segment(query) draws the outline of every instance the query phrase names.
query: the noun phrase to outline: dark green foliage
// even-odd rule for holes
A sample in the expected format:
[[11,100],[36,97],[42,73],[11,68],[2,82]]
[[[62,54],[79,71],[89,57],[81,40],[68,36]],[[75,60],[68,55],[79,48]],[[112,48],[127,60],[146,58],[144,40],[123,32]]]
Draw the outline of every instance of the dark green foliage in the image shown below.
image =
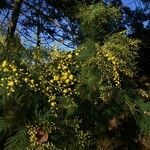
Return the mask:
[[139,120],[138,119],[137,123],[140,129],[140,132],[143,134],[149,134],[150,132],[150,116],[146,114],[143,114]]
[[5,144],[5,146],[4,150],[13,150],[11,149],[20,150],[26,150],[27,145],[28,137],[26,129],[21,129],[23,130],[18,131],[15,135],[10,137],[11,138],[8,138]]
[[118,9],[114,7],[104,6],[104,3],[99,3],[95,5],[86,6],[82,6],[79,14],[79,19],[80,17],[82,21],[81,24],[81,28],[83,29],[84,37],[86,37],[90,38],[94,40],[98,40],[99,41],[104,39],[107,34],[114,31],[117,26],[117,25],[119,22],[120,13]]

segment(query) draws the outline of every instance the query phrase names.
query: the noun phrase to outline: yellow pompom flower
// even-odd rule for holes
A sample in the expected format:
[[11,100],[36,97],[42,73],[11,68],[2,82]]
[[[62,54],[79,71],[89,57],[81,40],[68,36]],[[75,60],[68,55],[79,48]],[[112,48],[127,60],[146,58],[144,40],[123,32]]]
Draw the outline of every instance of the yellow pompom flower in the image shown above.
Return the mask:
[[53,83],[53,80],[50,80],[51,83]]
[[13,87],[14,86],[14,82],[13,81],[9,81],[8,84],[8,86]]
[[77,56],[80,54],[77,52],[74,54]]
[[51,100],[56,100],[56,96],[54,94],[51,98]]
[[6,68],[5,67],[3,71],[5,72],[7,72],[10,71]]
[[67,68],[67,66],[63,66],[63,69],[66,70]]
[[72,54],[68,54],[68,58],[72,58]]
[[68,84],[70,80],[68,78],[65,82]]
[[55,107],[56,103],[57,102],[52,101],[54,102],[51,102],[51,106],[54,107]]
[[57,69],[61,69],[61,67],[62,66],[58,65]]
[[53,75],[53,79],[56,81],[60,80],[59,79],[59,75],[55,75],[54,77]]
[[35,83],[34,82],[33,78],[31,81],[31,84]]
[[18,83],[18,81],[19,80],[15,79],[15,83]]
[[72,74],[69,76],[70,81],[71,80],[75,79],[74,78]]
[[24,78],[24,81],[27,82],[29,80],[26,78]]
[[15,72],[18,70],[15,68],[14,67],[12,71]]
[[64,89],[63,92],[64,93],[66,94],[68,91],[67,89]]
[[67,80],[68,78],[68,72],[64,72],[63,71],[61,80]]

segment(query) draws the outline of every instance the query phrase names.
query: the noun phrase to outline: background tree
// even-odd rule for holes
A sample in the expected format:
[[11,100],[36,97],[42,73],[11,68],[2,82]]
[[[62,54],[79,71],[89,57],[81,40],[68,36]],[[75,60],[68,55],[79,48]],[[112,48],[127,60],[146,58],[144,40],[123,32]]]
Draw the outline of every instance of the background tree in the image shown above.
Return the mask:
[[[73,12],[69,11],[69,9],[74,7],[74,9],[71,9],[76,11],[76,6],[80,3],[75,1],[69,2],[59,1],[61,2],[57,3],[54,1],[31,1],[25,0],[27,1],[20,1],[20,3],[13,1],[5,1],[1,4],[5,3],[5,8],[3,5],[1,11],[2,12],[1,17],[1,24],[3,28],[8,32],[13,32],[8,34],[14,34],[14,30],[16,29],[16,25],[18,24],[16,32],[20,36],[22,41],[28,41],[25,43],[31,43],[27,45],[30,46],[34,44],[37,44],[37,37],[36,39],[37,32],[37,28],[41,30],[39,35],[42,43],[45,45],[50,45],[51,42],[56,41],[57,41],[62,44],[72,48],[77,45],[78,42],[79,44],[79,27],[76,20],[75,19],[70,20],[72,15],[72,19],[73,17]],[[75,12],[74,14],[74,19],[75,17]],[[69,43],[71,43],[70,47]]]

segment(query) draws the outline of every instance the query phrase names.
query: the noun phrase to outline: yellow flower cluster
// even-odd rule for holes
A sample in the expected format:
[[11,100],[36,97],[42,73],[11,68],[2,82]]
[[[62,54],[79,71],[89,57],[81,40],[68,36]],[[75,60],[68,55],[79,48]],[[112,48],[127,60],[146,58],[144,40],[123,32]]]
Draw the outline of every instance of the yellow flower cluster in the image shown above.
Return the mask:
[[[15,91],[15,88],[20,87],[27,86],[32,90],[36,91],[40,91],[47,96],[49,100],[48,100],[52,108],[56,108],[57,101],[60,96],[67,96],[71,97],[74,94],[78,94],[75,88],[75,86],[77,83],[76,67],[78,66],[76,60],[75,62],[75,57],[79,55],[79,52],[70,52],[56,51],[56,50],[51,52],[48,61],[43,62],[39,62],[38,67],[35,63],[29,65],[27,69],[20,68],[16,67],[15,63],[13,62],[9,62],[6,60],[0,63],[0,70],[2,74],[0,74],[0,85],[7,89],[8,95]],[[35,74],[38,69],[40,70],[37,74],[37,79],[33,78],[33,71]],[[39,52],[35,53],[39,55]],[[40,59],[40,55],[39,57],[38,61]]]
[[103,69],[104,75],[105,76],[106,74],[106,77],[108,73],[111,73],[107,76],[109,76],[108,78],[112,77],[111,76],[112,73],[113,78],[113,82],[114,82],[116,87],[120,87],[121,86],[120,75],[119,77],[120,66],[120,62],[118,58],[110,51],[107,50],[105,46],[101,48],[100,48],[98,44],[94,45],[96,46],[97,56],[97,61],[98,67],[99,69]]
[[[72,72],[71,74],[71,69],[69,65],[71,64],[67,63],[63,63],[61,64],[62,63],[58,64],[58,66],[56,72],[54,70],[53,75],[52,81],[51,79],[50,81],[51,83],[55,83],[58,86],[62,88],[63,95],[67,95],[65,94],[70,93],[70,95],[72,95],[72,91],[71,91],[72,89],[70,87],[75,84],[76,80],[75,76],[74,76]],[[71,55],[70,56],[71,58]]]
[[25,73],[26,75],[23,79],[22,77],[22,81],[26,83],[30,88],[36,92],[37,90],[41,90],[37,87],[39,87],[39,84],[34,81],[30,76],[29,73]]
[[116,86],[119,87],[120,87],[120,79],[118,71],[119,65],[118,61],[111,53],[108,53],[104,54],[104,58],[105,56],[109,62],[110,61],[112,63],[113,69],[113,77],[114,75],[113,79],[115,83]]
[[[52,61],[49,64],[45,65],[45,69],[43,73],[40,77],[40,86],[42,87],[42,91],[48,96],[50,105],[53,107],[56,107],[58,97],[61,96],[70,96],[73,94],[77,94],[75,87],[76,82],[77,84],[77,79],[74,70],[77,64],[76,61],[74,61],[75,54],[71,52],[64,52],[56,51],[52,51],[51,56]],[[49,65],[49,69],[48,67]]]
[[112,88],[113,88],[110,84],[109,86],[101,87],[98,89],[101,91],[100,94],[100,98],[103,102],[107,103],[110,99],[111,101],[112,95]]
[[126,75],[129,77],[133,77],[135,72],[134,73],[130,70],[128,69],[124,69],[122,70],[125,74]]
[[5,87],[6,88],[8,92],[7,94],[10,95],[10,93],[14,92],[15,89],[15,85],[18,85],[20,83],[18,79],[19,76],[17,72],[17,68],[14,64],[14,62],[10,63],[9,64],[7,60],[4,60],[4,61],[0,63],[0,69],[1,73],[0,84],[1,87]]
[[0,69],[1,73],[0,84],[1,87],[6,88],[7,92],[7,95],[9,95],[15,91],[15,87],[18,86],[20,87],[21,86],[24,84],[26,84],[32,89],[36,91],[38,88],[38,84],[34,82],[34,81],[31,77],[31,76],[28,72],[23,69],[21,69],[17,68],[14,62],[9,62],[6,60],[4,60],[4,61],[0,63]]
[[138,91],[140,96],[141,96],[146,99],[150,99],[150,91],[149,93],[146,91],[142,89],[138,89],[140,90]]
[[0,67],[0,71],[8,72],[13,71],[11,72],[16,72],[17,70],[16,66],[15,66],[13,61],[12,64],[10,64],[6,61],[8,60],[5,60],[1,62]]
[[36,127],[30,126],[32,127],[27,127],[29,128],[28,132],[29,138],[30,143],[32,143],[32,147],[35,147],[37,144],[36,131]]
[[30,125],[26,126],[28,131],[27,134],[28,132],[29,137],[29,141],[30,143],[27,149],[27,150],[31,150],[35,149],[39,150],[44,149],[50,149],[54,147],[54,145],[53,144],[49,142],[49,134],[56,130],[57,129],[55,123],[52,122],[50,125],[44,123],[44,122],[42,123],[41,123],[37,125]]
[[[113,50],[113,49],[115,46],[108,43],[107,43],[102,46],[98,44],[95,44],[97,55],[96,53],[97,59],[98,68],[103,70],[103,75],[106,76],[107,76],[108,80],[111,80],[111,73],[112,75],[112,79],[115,84],[116,87],[121,87],[121,83],[120,74],[124,74],[124,75],[129,77],[132,78],[134,76],[136,68],[134,63],[127,63],[134,60],[134,56],[132,57],[133,56],[129,54],[124,51],[119,53],[119,51],[118,52],[117,53],[116,49]],[[119,49],[121,47],[116,47],[117,48]]]
[[79,132],[78,130],[77,136],[79,143],[80,146],[81,144],[82,148],[86,148],[84,147],[88,145],[88,147],[91,143],[91,135],[92,135],[90,131],[84,132],[81,130]]
[[145,115],[150,116],[150,112],[148,111],[144,111],[144,113]]
[[37,50],[32,53],[33,57],[33,60],[38,61],[40,61],[41,63],[43,56],[42,58],[42,54],[40,50]]

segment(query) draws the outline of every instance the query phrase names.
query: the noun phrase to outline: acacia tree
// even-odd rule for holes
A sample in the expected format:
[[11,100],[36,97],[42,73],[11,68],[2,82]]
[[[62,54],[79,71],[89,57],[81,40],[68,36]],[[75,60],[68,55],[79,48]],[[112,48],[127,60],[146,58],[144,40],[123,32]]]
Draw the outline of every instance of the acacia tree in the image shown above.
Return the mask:
[[[7,140],[5,145],[7,149],[15,149],[21,147],[32,149],[38,149],[42,148],[47,149],[96,149],[97,145],[94,141],[106,141],[106,145],[100,144],[101,147],[107,147],[107,139],[115,143],[117,139],[121,143],[122,131],[123,133],[127,130],[123,123],[127,121],[130,123],[131,119],[135,124],[134,129],[138,124],[142,131],[148,133],[149,129],[147,125],[149,121],[141,120],[144,118],[149,119],[148,107],[143,107],[148,105],[143,101],[148,99],[146,91],[144,91],[146,95],[142,95],[142,90],[138,89],[132,80],[135,76],[136,69],[137,41],[129,38],[122,32],[116,33],[120,22],[120,11],[115,7],[108,7],[103,3],[99,3],[94,5],[83,5],[79,10],[78,18],[81,20],[81,28],[85,39],[75,52],[60,52],[55,50],[50,52],[50,54],[43,49],[38,49],[32,50],[32,58],[23,54],[20,58],[23,63],[18,65],[16,61],[1,60],[1,65],[1,111],[1,123],[2,139],[4,136]],[[136,139],[137,134],[129,135],[128,138]],[[112,148],[118,148],[120,144],[112,144]],[[112,138],[106,135],[114,133]],[[134,140],[131,144],[126,147],[133,146]],[[1,43],[5,48],[5,43]],[[123,129],[119,129],[122,125]],[[71,134],[72,138],[68,138]],[[121,137],[118,137],[118,132]]]
[[[110,149],[139,149],[139,145],[149,148],[142,140],[143,135],[148,135],[150,131],[149,100],[150,96],[149,89],[149,85],[143,88],[139,87],[135,81],[137,74],[137,67],[138,45],[139,41],[128,37],[125,31],[122,31],[122,15],[119,8],[102,2],[92,4],[84,4],[79,7],[76,16],[79,21],[82,34],[82,42],[75,51],[60,51],[55,48],[49,49],[38,47],[25,49],[22,53],[14,53],[15,57],[8,58],[8,56],[3,56],[3,52],[8,48],[4,40],[5,36],[1,36],[0,65],[0,138],[2,145],[2,149],[22,149],[35,150],[46,149],[50,150],[65,149],[73,150]],[[73,17],[74,12],[70,15]]]

